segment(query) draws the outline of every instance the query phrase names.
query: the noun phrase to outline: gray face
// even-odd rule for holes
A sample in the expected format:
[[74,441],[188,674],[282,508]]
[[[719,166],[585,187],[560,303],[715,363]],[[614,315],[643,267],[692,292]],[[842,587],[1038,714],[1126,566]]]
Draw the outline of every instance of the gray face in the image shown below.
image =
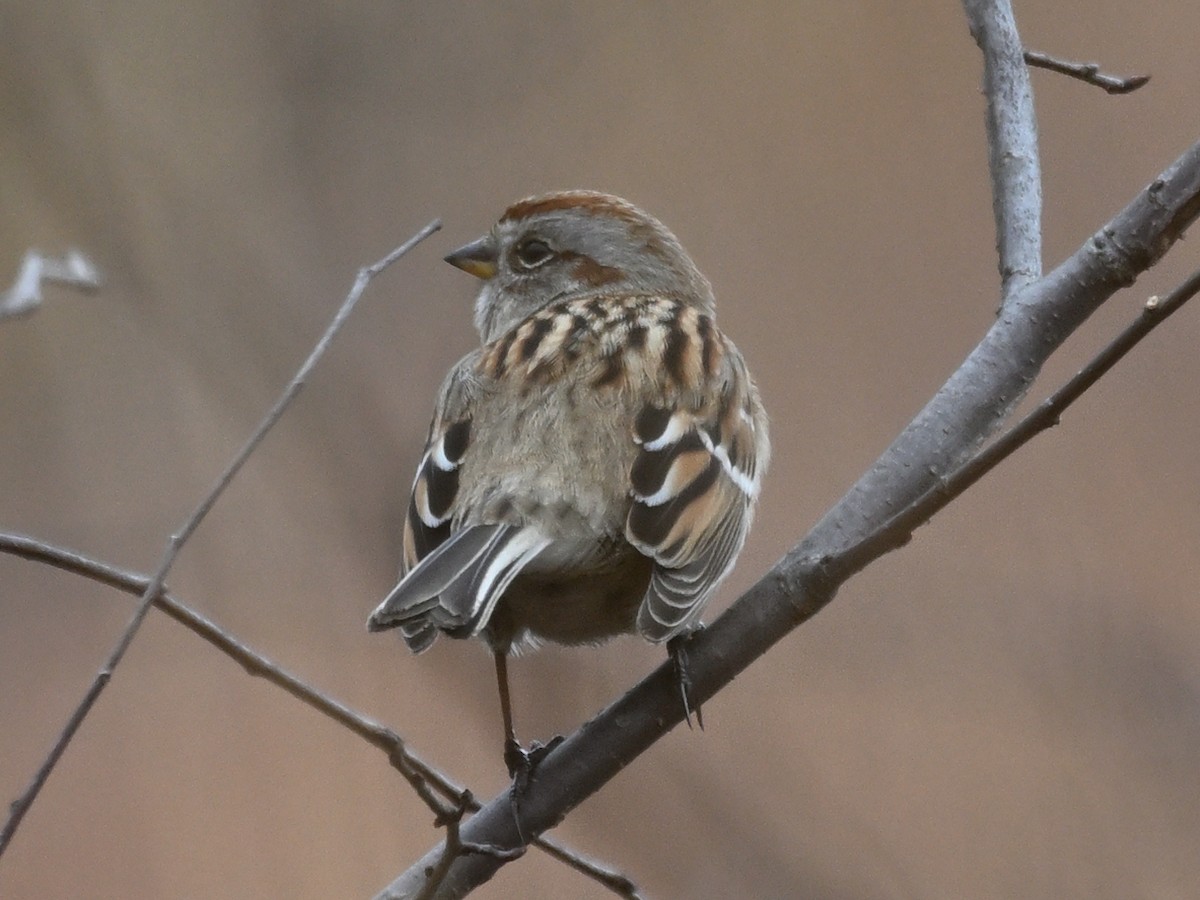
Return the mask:
[[631,206],[618,206],[593,201],[583,194],[578,201],[520,215],[522,204],[512,207],[487,238],[494,254],[495,273],[486,281],[476,304],[476,325],[485,343],[493,340],[536,311],[563,298],[589,294],[631,293],[692,296],[711,313],[711,289],[674,236],[655,220]]

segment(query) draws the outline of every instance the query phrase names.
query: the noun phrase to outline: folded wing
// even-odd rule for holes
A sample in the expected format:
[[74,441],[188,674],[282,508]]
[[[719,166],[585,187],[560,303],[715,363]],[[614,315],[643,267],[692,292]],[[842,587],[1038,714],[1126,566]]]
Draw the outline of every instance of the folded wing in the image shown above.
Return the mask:
[[747,392],[740,396],[724,396],[712,407],[688,410],[675,405],[647,406],[635,421],[635,439],[641,448],[629,474],[633,504],[626,523],[626,539],[657,563],[636,621],[639,632],[651,641],[662,642],[694,628],[720,582],[730,571],[748,533],[767,451],[766,423],[755,397]]
[[471,441],[468,389],[473,357],[467,357],[452,371],[443,387],[426,448],[414,480],[405,521],[400,581],[372,614],[367,625],[372,632],[398,626],[411,650],[418,653],[428,648],[440,632],[463,637],[477,634],[487,623],[501,595],[521,569],[550,543],[537,528],[500,524],[481,524],[453,530],[461,467]]

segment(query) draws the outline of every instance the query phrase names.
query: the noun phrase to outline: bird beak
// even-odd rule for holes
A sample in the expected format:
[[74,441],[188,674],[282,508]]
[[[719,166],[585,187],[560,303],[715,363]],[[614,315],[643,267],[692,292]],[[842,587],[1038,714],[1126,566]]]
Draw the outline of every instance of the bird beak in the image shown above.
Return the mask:
[[495,243],[489,235],[467,244],[444,257],[446,262],[482,280],[488,280],[496,274],[498,253]]

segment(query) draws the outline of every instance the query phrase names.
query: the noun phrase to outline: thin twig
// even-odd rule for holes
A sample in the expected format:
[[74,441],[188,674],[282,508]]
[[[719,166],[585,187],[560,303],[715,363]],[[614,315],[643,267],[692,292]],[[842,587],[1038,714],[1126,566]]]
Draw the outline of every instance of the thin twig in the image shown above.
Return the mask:
[[[236,662],[251,676],[263,678],[384,752],[393,766],[398,769],[437,818],[454,809],[429,799],[429,787],[454,804],[464,803],[470,812],[476,812],[481,805],[468,789],[458,784],[410,749],[398,734],[320,691],[248,646],[215,623],[168,593],[163,591],[154,601],[155,607]],[[62,569],[136,596],[143,594],[150,582],[149,576],[125,570],[27,536],[0,532],[0,551]],[[636,884],[626,876],[573,850],[544,835],[533,842],[547,854],[619,896],[634,900],[640,896]],[[418,790],[414,775],[423,783]]]
[[48,283],[54,283],[85,292],[93,292],[99,289],[102,280],[99,271],[89,258],[80,251],[72,249],[62,258],[48,257],[35,250],[27,250],[13,285],[9,290],[0,296],[0,319],[27,314],[36,309],[42,302],[42,285]]
[[993,205],[1003,297],[1006,301],[1042,275],[1042,194],[1036,118],[1031,84],[1013,14],[1009,0],[962,0],[970,30],[984,57],[983,83],[987,102],[986,118],[990,168],[993,185]]
[[1102,72],[1099,65],[1095,63],[1080,63],[1063,60],[1038,51],[1024,50],[1024,59],[1028,65],[1056,72],[1100,88],[1112,95],[1128,94],[1142,87],[1152,79],[1150,75],[1131,76],[1122,78]]
[[157,568],[142,593],[140,602],[130,621],[65,725],[50,751],[28,786],[11,805],[9,815],[0,834],[0,856],[2,856],[14,833],[80,726],[107,684],[130,646],[151,606],[163,591],[166,577],[183,546],[268,432],[276,423],[303,386],[308,376],[346,320],[371,280],[440,227],[440,223],[434,220],[411,239],[375,264],[360,271],[352,288],[331,322],[308,357],[245,444],[177,532],[171,536]]

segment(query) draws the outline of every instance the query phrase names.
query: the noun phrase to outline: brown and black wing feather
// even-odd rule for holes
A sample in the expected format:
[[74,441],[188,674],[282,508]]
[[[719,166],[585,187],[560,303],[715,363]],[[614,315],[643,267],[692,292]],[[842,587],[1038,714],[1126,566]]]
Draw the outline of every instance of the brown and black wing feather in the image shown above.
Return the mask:
[[648,639],[660,643],[694,628],[721,580],[728,574],[745,540],[769,451],[766,421],[753,386],[737,351],[726,341],[717,390],[699,392],[708,400],[689,407],[680,401],[646,406],[635,420],[634,437],[640,448],[629,475],[633,502],[626,524],[626,539],[655,562],[651,581],[639,611],[636,627]]

